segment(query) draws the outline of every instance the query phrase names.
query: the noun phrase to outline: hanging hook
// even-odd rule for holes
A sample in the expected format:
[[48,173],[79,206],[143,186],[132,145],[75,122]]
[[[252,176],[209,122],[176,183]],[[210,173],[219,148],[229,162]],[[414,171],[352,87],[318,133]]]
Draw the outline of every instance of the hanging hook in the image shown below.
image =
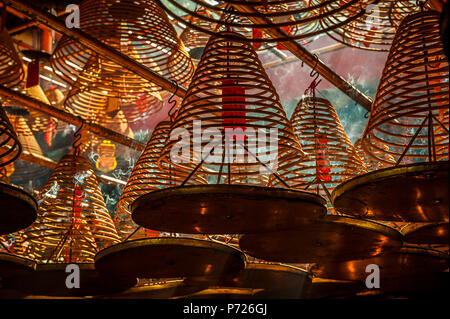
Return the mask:
[[424,10],[425,5],[427,1],[428,0],[423,1],[419,0],[416,0],[416,7],[417,5],[420,9],[420,12],[423,12]]
[[79,117],[81,124],[74,134],[74,140],[72,144],[73,149],[75,150],[75,154],[78,156],[80,154],[80,150],[82,134],[81,134],[84,124],[84,119],[83,119],[80,117]]
[[322,80],[323,79],[318,80],[318,79],[320,76],[320,75],[316,70],[316,68],[318,64],[319,59],[317,55],[318,54],[314,54],[316,60],[315,64],[310,73],[310,77],[314,78],[313,79],[309,86],[305,91],[304,95],[307,95],[309,91],[309,94],[310,92],[312,96],[315,97],[315,90]]
[[173,99],[177,93],[179,87],[177,81],[175,80],[171,80],[171,81],[176,87],[175,91],[171,96],[168,101],[169,104],[172,105],[168,113],[168,114],[170,118],[171,122],[173,122],[175,115],[175,110],[174,110],[177,104],[177,101]]

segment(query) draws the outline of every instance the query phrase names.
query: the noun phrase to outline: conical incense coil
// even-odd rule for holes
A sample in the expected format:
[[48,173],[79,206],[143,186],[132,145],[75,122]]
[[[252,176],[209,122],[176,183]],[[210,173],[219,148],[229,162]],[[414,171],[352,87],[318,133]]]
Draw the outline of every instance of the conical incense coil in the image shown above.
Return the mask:
[[[368,6],[365,14],[347,24],[332,30],[329,34],[332,38],[347,45],[361,49],[377,51],[389,51],[396,30],[401,20],[409,14],[419,11],[419,7],[414,0],[401,1],[393,0],[381,0],[375,4]],[[328,16],[320,21],[325,27],[335,25],[337,22],[335,16]],[[357,15],[359,8],[351,8]],[[395,13],[393,11],[395,6]]]
[[281,177],[289,181],[294,188],[304,190],[315,191],[327,197],[330,192],[340,183],[365,171],[364,165],[346,134],[337,114],[331,103],[325,99],[314,97],[308,97],[300,100],[291,118],[291,122],[295,132],[298,137],[304,151],[308,156],[301,159],[296,159],[291,162],[291,170]]
[[[354,146],[357,153],[363,162],[368,171],[371,171],[381,169],[389,166],[389,165],[374,158],[369,154],[365,151],[361,144],[361,139],[359,139],[355,142]],[[386,153],[382,152],[378,152],[376,153],[380,156],[385,158],[387,162],[394,163],[394,158],[390,155]],[[383,149],[388,150],[388,146],[384,145],[385,146],[379,146]]]
[[249,184],[267,186],[267,177],[277,171],[279,158],[289,159],[301,157],[303,153],[282,107],[278,95],[251,45],[244,40],[229,40],[223,37],[226,33],[241,38],[237,33],[222,32],[209,40],[184,99],[171,127],[171,137],[167,142],[161,155],[160,162],[175,165],[183,169],[188,174],[201,163],[195,174],[206,178],[209,183]]
[[[175,80],[181,85],[190,79],[193,69],[193,65],[165,12],[153,0],[122,0],[118,1],[108,0],[101,1],[91,0],[84,0],[80,5],[80,29],[102,42],[110,46],[163,76]],[[51,61],[54,69],[61,72],[63,78],[74,86],[84,88],[88,87],[107,92],[106,95],[124,97],[129,98],[137,93],[150,93],[162,90],[158,87],[104,57],[100,56],[68,37],[63,37],[59,42],[52,56]]]
[[[405,164],[423,161],[431,161],[448,160],[449,136],[448,132],[449,122],[448,112],[449,106],[449,91],[448,87],[449,67],[444,53],[439,31],[439,13],[434,11],[426,11],[408,16],[402,22],[398,29],[384,69],[366,128],[363,135],[362,144],[366,151],[379,160],[391,164],[384,157],[380,156],[380,152],[393,156],[396,164]],[[379,145],[386,145],[390,148],[386,150]]]
[[134,96],[128,99],[124,97],[115,97],[109,96],[103,92],[96,90],[80,90],[74,87],[69,93],[64,105],[65,109],[74,114],[92,122],[103,123],[105,124],[119,112],[123,113],[130,124],[142,118],[145,118],[157,112],[162,108],[163,104],[159,95],[155,95],[147,93],[140,93],[136,92]]
[[[183,19],[185,15],[204,20],[212,24],[216,24],[222,28],[244,34],[253,28],[257,28],[265,33],[274,28],[281,28],[286,35],[276,37],[246,38],[246,41],[264,43],[290,39],[302,39],[310,37],[326,32],[350,22],[364,14],[366,7],[375,1],[343,0],[330,0],[326,1],[314,0],[305,1],[283,0],[266,0],[244,1],[239,0],[229,1],[219,1],[216,5],[212,5],[206,0],[193,0],[185,1],[182,5],[174,0],[156,0],[172,17],[190,27],[211,35],[216,33],[209,28],[197,23],[190,23],[188,19]],[[319,21],[330,16],[336,17],[333,25],[322,26]],[[263,19],[256,24],[250,19],[255,17]],[[227,34],[226,37],[236,39],[233,34]],[[295,27],[300,32],[290,33]]]
[[[140,196],[159,189],[163,189],[169,187],[179,186],[184,181],[186,177],[185,173],[181,171],[173,165],[162,164],[161,169],[158,165],[160,154],[169,136],[170,128],[170,122],[162,121],[156,126],[146,147],[134,166],[130,176],[118,202],[118,212],[123,213],[131,214],[131,203]],[[188,182],[188,185],[194,182],[198,184],[202,184],[207,182],[200,178],[196,177]]]
[[63,262],[88,263],[93,262],[95,254],[100,250],[120,240],[112,220],[108,212],[91,165],[87,159],[69,154],[62,158],[41,191],[38,198],[39,207],[37,221],[24,231],[24,242],[27,246],[27,256],[40,262]]
[[[200,58],[202,53],[211,35],[187,26],[179,36],[188,50],[192,59],[197,63]],[[191,15],[183,18],[191,24],[194,24],[202,29],[206,29],[213,33],[228,30],[224,25],[213,23],[204,19],[198,18]],[[222,4],[218,6],[231,11],[224,14],[221,20],[226,21],[232,21],[241,24],[252,24],[252,21],[247,17],[234,14],[230,8],[230,4]],[[239,33],[249,39],[254,39],[271,38],[261,28],[239,28]],[[290,36],[294,36],[305,32],[310,33],[315,28],[319,28],[319,23],[316,22],[301,28],[297,25],[284,27],[283,30]],[[281,43],[253,43],[252,45],[255,50],[264,50],[275,49],[286,50]],[[289,3],[273,4],[265,9],[269,12],[282,12],[299,5],[295,3]],[[208,10],[199,10],[198,15],[213,19],[213,17]],[[308,44],[313,39],[302,39],[301,44]],[[313,14],[308,12],[304,17],[306,19]],[[230,31],[235,31],[232,27]]]
[[9,115],[10,121],[13,126],[19,140],[22,146],[23,152],[34,155],[41,156],[43,155],[41,148],[38,143],[33,133],[29,127],[25,118],[21,116]]
[[11,38],[6,28],[1,29],[1,25],[2,23],[0,18],[0,84],[5,86],[11,88],[17,87],[24,78],[24,71],[20,59],[14,46]]
[[11,163],[18,158],[22,150],[22,148],[16,133],[5,112],[2,106],[0,104],[0,167],[5,166]]

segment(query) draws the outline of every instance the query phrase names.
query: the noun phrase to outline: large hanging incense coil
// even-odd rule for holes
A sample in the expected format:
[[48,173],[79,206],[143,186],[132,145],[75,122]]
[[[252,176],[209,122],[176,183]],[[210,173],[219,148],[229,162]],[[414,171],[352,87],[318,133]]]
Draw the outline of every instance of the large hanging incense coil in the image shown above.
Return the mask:
[[16,134],[13,126],[10,122],[2,106],[0,106],[0,167],[5,166],[17,159],[22,151],[22,147]]
[[[162,76],[175,80],[182,86],[192,77],[193,65],[165,12],[153,0],[122,0],[118,1],[106,0],[102,1],[84,0],[80,5],[80,28],[95,38],[137,61],[146,67],[156,71]],[[51,63],[54,69],[60,71],[64,79],[76,87],[94,89],[101,92],[105,91],[107,96],[128,99],[137,99],[136,93],[148,94],[162,90],[160,88],[109,60],[93,52],[72,39],[64,36],[59,42],[51,58]]]
[[43,154],[41,148],[38,143],[33,133],[27,123],[26,119],[23,116],[9,115],[10,121],[13,126],[19,140],[22,146],[23,151],[29,154],[40,156],[44,155]]
[[81,90],[77,88],[73,88],[68,94],[67,98],[64,104],[64,108],[70,112],[86,120],[105,125],[109,123],[114,122],[113,118],[119,113],[123,114],[126,121],[132,123],[138,120],[149,116],[157,112],[162,108],[163,104],[159,95],[157,96],[146,93],[137,93],[133,96],[129,98],[121,97],[113,97],[100,91],[94,90]]
[[[439,33],[439,13],[434,11],[426,11],[408,16],[402,22],[398,29],[383,72],[366,129],[364,131],[362,143],[364,148],[375,158],[388,164],[393,164],[380,154],[388,154],[394,157],[395,162],[399,164],[407,164],[415,162],[448,160],[449,138],[448,130],[449,124],[449,91],[448,87],[449,67],[443,49]],[[388,150],[384,149],[384,145],[388,145]]]
[[[267,187],[271,174],[279,179],[283,169],[288,168],[290,160],[303,157],[303,152],[281,105],[277,94],[251,45],[243,40],[230,40],[221,36],[232,32],[221,32],[209,40],[180,108],[175,115],[170,130],[170,136],[165,145],[158,162],[159,168],[176,167],[185,179],[179,186],[153,191],[136,199],[132,206],[132,218],[138,224],[144,227],[161,231],[192,234],[235,234],[251,232],[263,232],[273,228],[282,229],[326,213],[325,201],[321,196],[305,191],[287,189],[289,185],[283,184],[284,188]],[[185,185],[194,178],[200,178],[207,181],[208,185]],[[233,32],[234,37],[241,37]]]
[[[16,50],[14,46],[11,38],[6,28],[1,29],[0,25],[0,84],[10,88],[13,88],[19,85],[24,78],[24,71],[20,59]],[[1,18],[0,23],[1,25]]]
[[[185,173],[172,165],[167,165],[163,164],[160,169],[158,165],[160,154],[165,144],[169,137],[170,127],[171,122],[162,121],[156,126],[148,143],[144,151],[140,156],[133,168],[131,174],[119,200],[118,209],[122,213],[131,214],[131,204],[140,196],[156,190],[180,185],[186,178]],[[207,182],[196,176],[193,180],[188,181],[188,185],[193,183],[202,184]]]
[[[401,20],[409,14],[418,11],[419,7],[414,0],[399,1],[395,0],[382,0],[367,8],[366,13],[358,18],[340,27],[334,29],[328,34],[334,39],[347,45],[361,49],[377,51],[389,51],[396,30]],[[334,26],[339,18],[331,15],[326,17],[320,21],[324,28],[328,26]],[[359,12],[359,8],[354,7],[349,9],[356,14]]]
[[[286,36],[280,37],[274,37],[262,36],[258,38],[254,37],[245,37],[246,41],[258,43],[277,42],[281,40],[308,38],[331,30],[337,27],[344,25],[365,14],[365,8],[374,1],[344,0],[330,0],[326,1],[316,0],[305,1],[285,0],[263,0],[247,1],[237,0],[217,1],[216,6],[205,0],[190,0],[180,4],[174,0],[155,0],[174,18],[190,27],[211,35],[215,35],[215,31],[198,23],[192,23],[183,17],[187,15],[216,25],[216,29],[228,29],[245,35],[253,28],[257,28],[266,35],[270,29],[278,27],[285,31]],[[332,25],[320,25],[319,21],[331,16],[335,17]],[[262,18],[262,22],[254,23],[250,20],[255,17]],[[226,34],[225,37],[237,39],[234,34]],[[295,28],[299,31],[292,32]]]
[[[189,49],[189,53],[194,62],[198,62],[211,35],[190,27],[186,27],[181,34],[180,37],[187,49]],[[206,29],[214,33],[227,30],[227,28],[220,24],[212,23],[210,21],[192,16],[188,16],[184,18],[191,24],[199,25],[201,29]],[[249,39],[254,39],[269,38],[271,37],[258,28],[239,28],[239,33]],[[243,24],[243,23],[252,24],[252,21],[245,17],[230,13],[228,14],[224,14],[222,20],[227,21],[231,21]],[[253,48],[256,50],[266,50],[275,48],[283,50],[285,48],[279,43],[253,43]],[[285,4],[273,4],[267,9],[273,12],[287,10],[299,4],[293,3]],[[285,27],[284,29],[291,37],[305,31],[306,25],[302,31],[298,25],[291,27]],[[198,10],[197,14],[200,16],[204,16],[210,19],[214,18],[208,10]],[[306,32],[311,32],[311,30],[318,27],[319,23],[312,23]],[[221,8],[229,9],[231,5],[222,4],[218,6]],[[302,44],[307,44],[306,40],[302,38]],[[311,16],[311,12],[304,17],[305,18]]]
[[36,222],[23,231],[24,235],[23,245],[27,247],[26,255],[42,263],[46,262],[59,263],[69,262],[80,263],[88,263],[93,262],[94,256],[99,250],[119,241],[119,237],[111,218],[108,212],[91,165],[87,159],[69,154],[62,158],[39,194],[38,201],[40,205]]
[[[354,144],[355,149],[359,157],[360,157],[368,171],[378,170],[389,166],[387,164],[376,159],[369,155],[364,149],[361,144],[361,139],[358,139]],[[380,156],[384,157],[388,162],[393,163],[395,162],[393,157],[390,155],[386,153],[382,152],[378,152],[376,153]],[[386,150],[389,150],[388,146],[385,145],[380,147]]]
[[285,169],[286,173],[282,177],[297,189],[303,189],[317,192],[328,197],[326,192],[331,192],[338,184],[365,171],[366,169],[346,133],[333,106],[328,100],[315,97],[308,97],[301,100],[298,104],[292,115],[291,120],[294,130],[301,143],[303,149],[309,156],[296,159],[291,163],[291,170]]
[[[280,103],[278,95],[251,45],[236,33],[228,32],[220,32],[217,37],[212,37],[209,41],[180,108],[171,127],[171,134],[178,135],[182,132],[188,132],[193,138],[188,140],[184,139],[177,141],[176,138],[168,139],[161,155],[160,163],[171,164],[185,170],[185,177],[199,162],[203,152],[204,164],[194,175],[207,174],[208,183],[251,184],[265,186],[274,160],[279,158],[287,161],[292,158],[300,158],[303,153]],[[278,139],[278,153],[274,154],[275,149],[270,144],[271,139],[270,134],[275,134],[272,139]],[[172,148],[181,147],[187,151],[182,154],[172,154]],[[199,132],[212,133],[200,141],[198,136]],[[230,34],[243,40],[227,40],[224,36]],[[214,148],[213,154],[205,158],[208,149]],[[257,136],[264,133],[265,143],[260,143],[262,139]],[[210,136],[216,134],[215,138],[210,140]],[[253,140],[255,148],[250,144]],[[260,160],[266,162],[261,165]]]

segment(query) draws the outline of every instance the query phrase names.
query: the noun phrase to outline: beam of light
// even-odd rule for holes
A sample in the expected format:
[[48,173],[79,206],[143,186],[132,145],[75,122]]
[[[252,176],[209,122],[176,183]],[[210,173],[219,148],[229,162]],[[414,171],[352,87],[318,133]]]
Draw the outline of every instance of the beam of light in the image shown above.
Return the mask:
[[126,185],[126,182],[122,180],[118,179],[105,175],[100,175],[100,177],[110,181],[115,182],[122,185]]

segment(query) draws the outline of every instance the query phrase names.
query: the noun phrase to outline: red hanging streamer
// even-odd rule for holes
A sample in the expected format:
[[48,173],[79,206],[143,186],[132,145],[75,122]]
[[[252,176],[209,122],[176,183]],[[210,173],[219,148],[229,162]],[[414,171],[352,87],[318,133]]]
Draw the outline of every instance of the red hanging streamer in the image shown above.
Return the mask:
[[[262,39],[263,37],[263,33],[261,29],[256,28],[252,28],[252,38],[255,39]],[[254,42],[253,44],[252,42],[253,48],[254,50],[258,50],[261,47],[262,43],[258,42]]]
[[317,178],[322,181],[329,182],[333,181],[330,175],[331,171],[329,159],[328,155],[327,138],[326,134],[316,134],[315,140],[316,144],[316,170]]
[[[222,82],[222,114],[224,129],[230,128],[234,130],[239,129],[245,132],[246,128],[247,127],[239,125],[246,125],[245,112],[245,104],[239,104],[239,102],[245,102],[245,88],[237,85],[237,81],[229,79],[223,79]],[[241,141],[246,139],[246,134],[235,134],[233,139]]]
[[47,145],[51,147],[54,139],[57,133],[56,132],[56,124],[52,117],[48,126],[46,129],[45,136],[44,138],[47,144]]
[[39,85],[39,75],[40,77],[39,70],[39,59],[35,59],[28,64],[27,78],[26,83],[26,88],[34,87],[35,86]]

